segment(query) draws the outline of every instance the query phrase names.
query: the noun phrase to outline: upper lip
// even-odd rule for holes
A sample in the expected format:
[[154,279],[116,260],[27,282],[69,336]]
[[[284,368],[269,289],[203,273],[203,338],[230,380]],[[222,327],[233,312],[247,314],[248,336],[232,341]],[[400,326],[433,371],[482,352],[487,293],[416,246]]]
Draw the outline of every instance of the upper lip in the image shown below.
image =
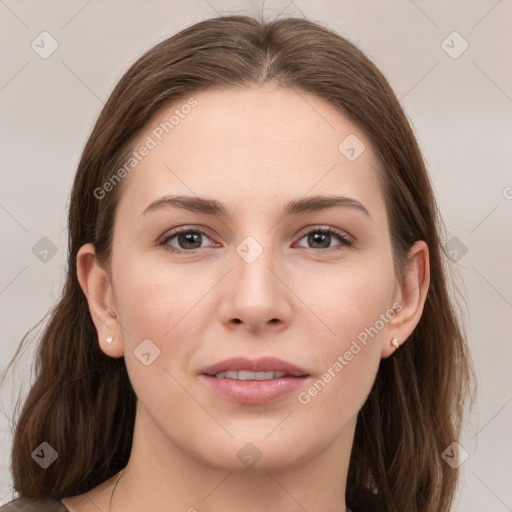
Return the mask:
[[308,376],[307,371],[288,362],[274,357],[264,357],[256,360],[252,360],[244,357],[236,357],[224,360],[209,366],[202,369],[200,373],[208,375],[215,375],[218,373],[231,370],[235,371],[240,370],[258,372],[281,371],[291,376]]

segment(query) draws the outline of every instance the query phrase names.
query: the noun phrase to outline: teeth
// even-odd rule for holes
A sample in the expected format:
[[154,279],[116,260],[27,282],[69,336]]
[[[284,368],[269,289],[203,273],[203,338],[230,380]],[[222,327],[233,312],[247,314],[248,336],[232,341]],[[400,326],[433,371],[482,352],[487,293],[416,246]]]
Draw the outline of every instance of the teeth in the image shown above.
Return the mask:
[[242,371],[238,371],[228,370],[230,371],[221,372],[216,374],[215,377],[220,378],[224,378],[238,380],[266,380],[270,379],[279,378],[285,376],[286,372],[279,371],[257,372],[241,370]]

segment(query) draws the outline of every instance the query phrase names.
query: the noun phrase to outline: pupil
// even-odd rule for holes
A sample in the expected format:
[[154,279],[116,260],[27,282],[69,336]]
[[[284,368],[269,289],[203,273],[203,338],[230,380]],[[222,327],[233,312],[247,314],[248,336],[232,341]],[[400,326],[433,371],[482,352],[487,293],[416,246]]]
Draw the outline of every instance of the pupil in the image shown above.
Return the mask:
[[[331,235],[324,233],[315,233],[311,235],[310,236],[310,240],[308,240],[312,243],[321,243],[327,239],[328,241],[329,242],[329,236]],[[325,248],[326,247],[330,247],[328,242],[326,246],[325,244],[321,247]]]
[[[187,244],[193,244],[198,242],[198,239],[200,235],[197,233],[184,233],[186,234],[182,234],[180,238],[180,242],[184,242],[184,245],[188,247],[186,248],[192,248],[187,246]],[[199,245],[200,247],[200,243],[199,241]],[[194,248],[196,247],[191,247]]]

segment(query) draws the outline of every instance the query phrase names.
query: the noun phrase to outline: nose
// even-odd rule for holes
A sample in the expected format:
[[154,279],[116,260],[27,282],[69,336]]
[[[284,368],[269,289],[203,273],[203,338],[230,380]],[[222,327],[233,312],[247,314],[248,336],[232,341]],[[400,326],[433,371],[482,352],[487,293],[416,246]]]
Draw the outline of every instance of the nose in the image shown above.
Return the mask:
[[248,246],[241,244],[234,253],[231,261],[232,269],[226,277],[221,299],[220,312],[222,322],[230,328],[242,324],[249,332],[255,332],[270,328],[273,332],[283,330],[290,323],[292,311],[291,301],[293,296],[289,286],[286,282],[287,277],[283,266],[279,264],[271,250],[249,242]]

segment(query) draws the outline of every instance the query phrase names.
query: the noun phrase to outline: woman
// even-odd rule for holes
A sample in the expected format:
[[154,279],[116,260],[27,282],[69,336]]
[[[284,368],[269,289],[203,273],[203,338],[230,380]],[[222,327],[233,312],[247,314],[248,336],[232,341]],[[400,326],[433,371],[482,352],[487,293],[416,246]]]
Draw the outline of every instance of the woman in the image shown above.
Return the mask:
[[84,150],[74,182],[69,213],[70,240],[67,283],[41,339],[38,355],[39,373],[17,421],[12,454],[14,489],[22,496],[1,510],[137,511],[142,510],[254,511],[267,510],[429,512],[450,510],[459,474],[441,456],[458,438],[471,367],[463,330],[448,292],[440,219],[427,172],[409,123],[384,76],[352,43],[318,24],[297,18],[267,22],[243,16],[225,16],[197,23],[149,50],[123,76],[103,109]]

